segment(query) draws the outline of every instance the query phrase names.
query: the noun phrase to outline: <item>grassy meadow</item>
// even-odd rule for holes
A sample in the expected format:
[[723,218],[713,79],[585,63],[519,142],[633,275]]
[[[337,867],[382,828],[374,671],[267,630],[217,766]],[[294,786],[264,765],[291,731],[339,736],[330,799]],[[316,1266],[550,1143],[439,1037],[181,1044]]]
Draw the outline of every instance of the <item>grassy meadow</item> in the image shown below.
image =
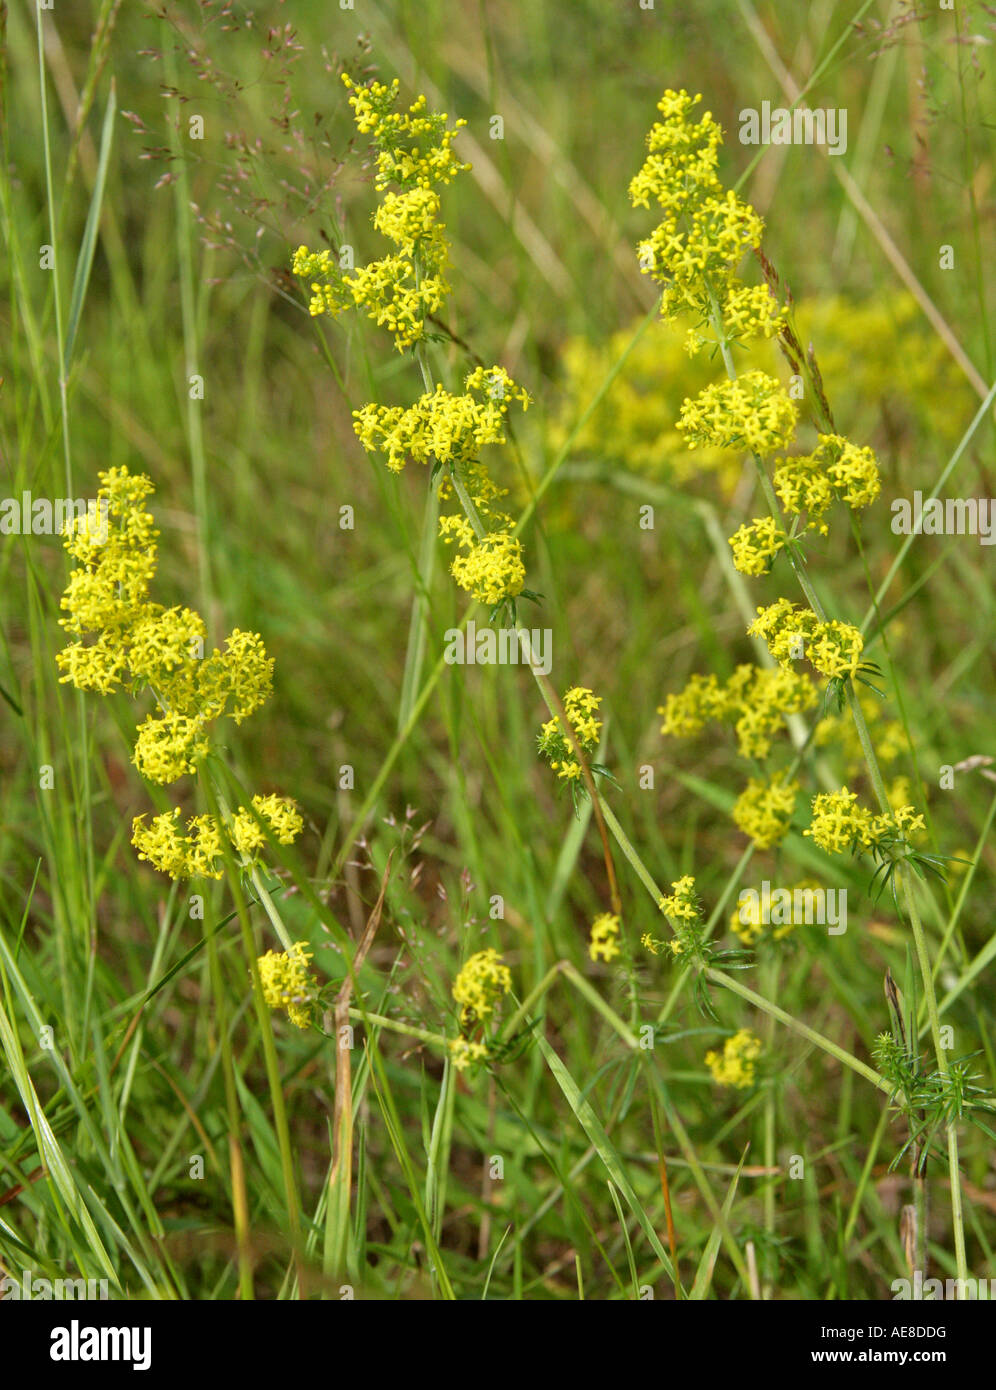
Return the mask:
[[[994,584],[990,499],[996,492],[992,266],[996,11],[981,2],[786,0],[279,3],[9,0],[0,7],[0,220],[0,1279],[105,1279],[111,1300],[891,1300],[897,1279],[996,1279]],[[846,117],[841,144],[743,142],[742,113],[801,103]],[[658,152],[709,145],[701,164],[646,176],[687,208],[681,234],[653,242],[664,202],[630,200],[658,120]],[[748,919],[742,893],[765,885],[833,904],[833,919]],[[49,498],[110,501],[110,537],[62,542]],[[922,535],[896,525],[915,497],[976,501]],[[487,632],[513,632],[504,662],[487,660]],[[400,127],[375,94],[398,78]],[[535,632],[534,671],[513,634]]]

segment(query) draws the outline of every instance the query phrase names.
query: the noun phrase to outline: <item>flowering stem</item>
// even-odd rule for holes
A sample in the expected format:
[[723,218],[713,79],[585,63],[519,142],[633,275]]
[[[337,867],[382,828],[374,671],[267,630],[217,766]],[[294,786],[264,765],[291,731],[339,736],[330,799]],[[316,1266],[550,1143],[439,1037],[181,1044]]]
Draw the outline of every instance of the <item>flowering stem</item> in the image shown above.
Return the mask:
[[[265,1000],[258,964],[257,946],[239,873],[233,855],[223,849],[225,869],[235,904],[245,956],[251,979],[254,1008],[260,1035],[278,1145],[287,1211],[288,1233],[297,1273],[299,1297],[306,1298],[306,1272],[301,1253],[301,1207],[281,1076],[274,1038],[271,1014]],[[205,778],[204,787],[210,810],[216,816],[226,816],[227,809],[221,796],[215,792],[212,776],[209,771]],[[279,916],[270,901],[275,928]],[[256,886],[269,898],[259,882]]]
[[[286,952],[293,952],[294,944],[274,902],[263,882],[257,865],[246,854],[239,852],[239,861],[243,872],[248,872],[248,876],[281,944]],[[214,784],[212,778],[212,786],[216,794],[220,813],[226,824],[230,824],[232,820],[231,810],[223,794]]]
[[[426,500],[421,533],[417,566],[419,585],[413,603],[409,628],[408,645],[398,713],[398,730],[405,728],[415,702],[424,660],[427,632],[428,596],[435,564],[439,508],[437,490],[430,486]],[[434,386],[424,346],[420,341],[415,347],[415,358],[418,363],[426,393],[432,394]],[[420,267],[416,261],[416,281],[420,279]]]
[[[897,865],[897,875],[902,883],[924,991],[924,996],[939,1074],[943,1078],[948,1076],[947,1058],[941,1042],[939,1017],[933,981],[933,971],[920,916],[914,898],[912,871],[904,859]],[[882,812],[888,814],[891,808],[880,767],[864,713],[855,692],[852,679],[848,677],[842,683],[862,748],[874,792]],[[959,1278],[967,1277],[957,1133],[953,1123],[948,1123],[947,1130],[951,1199],[956,1261]],[[808,603],[820,622],[826,622],[826,614],[811,582],[804,558],[791,548],[789,560]],[[716,300],[710,292],[712,320],[727,373],[731,380],[736,380],[736,371]],[[781,514],[771,481],[759,455],[752,453],[762,491],[772,517],[781,523]]]
[[[890,1093],[889,1083],[876,1072],[837,1044],[794,1018],[772,1002],[746,987],[724,972],[708,967],[703,972],[706,977],[749,1000],[760,1011],[791,1028],[809,1041],[870,1081],[879,1089]],[[601,801],[606,821],[624,854],[655,903],[659,904],[663,894],[608,805]]]

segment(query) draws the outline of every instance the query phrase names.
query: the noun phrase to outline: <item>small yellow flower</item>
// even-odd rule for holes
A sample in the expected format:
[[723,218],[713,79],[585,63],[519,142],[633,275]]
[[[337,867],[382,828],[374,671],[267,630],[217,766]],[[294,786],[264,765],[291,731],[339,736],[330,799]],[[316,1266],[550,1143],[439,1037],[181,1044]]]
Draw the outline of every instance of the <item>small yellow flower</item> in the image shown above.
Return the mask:
[[[188,820],[185,833],[180,830],[178,823],[179,809],[156,816],[147,826],[144,813],[133,820],[132,842],[138,851],[138,857],[176,880],[202,876],[220,879],[223,875],[222,832],[246,864],[254,863],[258,851],[266,844],[266,837],[253,816],[246,808],[240,806],[228,825],[221,828],[214,817],[205,814]],[[253,796],[252,803],[260,817],[269,825],[278,844],[290,844],[303,828],[303,821],[292,799],[276,796]]]
[[748,635],[761,637],[765,641],[772,656],[786,669],[794,661],[804,658],[820,673],[828,678],[853,677],[861,662],[863,638],[859,630],[851,625],[834,620],[821,622],[810,609],[799,608],[787,599],[782,598],[765,608],[758,607],[758,616],[748,629]]
[[757,1061],[762,1051],[761,1039],[748,1029],[742,1029],[725,1040],[722,1053],[711,1051],[706,1054],[705,1061],[717,1085],[739,1089],[747,1089],[754,1085]]
[[[273,795],[267,796],[253,795],[252,804],[258,815],[270,828],[276,841],[283,845],[291,844],[303,828],[303,820],[292,799]],[[241,807],[233,817],[229,832],[234,847],[244,856],[252,856],[266,844],[266,836],[256,819],[247,809]]]
[[858,797],[845,786],[838,791],[818,794],[813,800],[811,826],[803,832],[828,853],[843,853],[850,850],[868,849],[883,841],[906,840],[926,829],[924,817],[908,804],[895,807],[888,812],[876,815],[858,802]]
[[707,387],[695,397],[687,399],[683,404],[677,427],[685,437],[690,449],[703,444],[723,448],[742,448],[763,456],[786,446],[793,436],[797,420],[797,407],[777,380],[758,370],[750,370],[734,381],[722,381]]
[[673,920],[691,922],[699,921],[700,915],[695,893],[695,878],[691,875],[686,875],[672,883],[672,894],[661,898],[658,904],[659,910]]
[[457,975],[452,988],[453,998],[460,1007],[461,1026],[466,1027],[471,1024],[483,1021],[493,1013],[496,1005],[511,988],[511,973],[498,952],[491,947],[470,956]]
[[486,1059],[488,1051],[486,1044],[469,1040],[461,1036],[448,1041],[448,1048],[453,1066],[461,1072]]
[[286,1008],[291,1023],[304,1030],[311,1022],[312,1009],[318,993],[317,983],[307,968],[312,956],[306,941],[296,942],[291,951],[278,953],[271,949],[257,961],[265,1003],[272,1009]]
[[205,623],[195,611],[179,606],[166,609],[150,600],[148,589],[156,570],[157,534],[144,502],[154,489],[148,478],[118,467],[99,473],[98,507],[106,513],[106,534],[100,542],[86,518],[75,519],[66,532],[65,547],[77,562],[61,601],[61,626],[78,639],[57,654],[61,682],[108,695],[122,685],[135,695],[147,687],[154,691],[160,712],[148,715],[137,730],[133,762],[144,777],[164,785],[194,771],[209,749],[208,725],[225,714],[239,723],[257,709],[270,695],[273,665],[258,634],[233,630],[225,640],[225,649],[204,657]]
[[754,846],[759,849],[770,849],[781,841],[788,830],[795,807],[800,783],[789,779],[785,773],[776,773],[769,778],[752,778],[734,806],[731,816],[738,828],[752,839]]
[[589,955],[592,961],[603,960],[607,963],[620,954],[619,937],[621,925],[619,915],[604,913],[596,917],[591,926],[590,933]]
[[754,576],[767,574],[773,560],[787,542],[788,536],[771,516],[743,524],[729,540],[736,569],[742,573]]
[[[602,700],[585,687],[576,686],[565,692],[562,701],[564,713],[582,752],[587,755],[597,750],[602,723],[595,715]],[[559,715],[543,723],[538,739],[538,749],[559,777],[575,781],[580,780],[583,774],[582,768],[567,737]]]

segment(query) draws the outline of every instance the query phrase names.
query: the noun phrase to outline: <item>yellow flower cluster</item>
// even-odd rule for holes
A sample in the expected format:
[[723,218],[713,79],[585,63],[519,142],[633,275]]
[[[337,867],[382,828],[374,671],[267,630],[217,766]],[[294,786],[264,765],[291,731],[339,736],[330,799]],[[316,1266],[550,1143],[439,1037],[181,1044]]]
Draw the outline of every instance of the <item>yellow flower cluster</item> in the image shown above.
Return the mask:
[[[427,112],[425,96],[419,96],[406,113],[394,110],[400,84],[357,87],[347,75],[343,77],[358,130],[370,135],[377,152],[376,190],[384,194],[373,217],[375,229],[395,244],[396,251],[346,274],[328,250],[312,252],[302,244],[292,258],[292,273],[310,283],[310,314],[336,316],[349,305],[364,309],[370,319],[393,334],[398,351],[410,350],[424,335],[426,318],[439,312],[450,289],[444,276],[449,256],[444,224],[439,220],[440,200],[434,186],[448,184],[456,174],[468,168],[454,157],[450,144],[463,122],[448,130],[446,114]],[[385,192],[393,182],[399,190]]]
[[707,721],[734,722],[740,753],[745,757],[764,759],[770,751],[772,735],[783,727],[784,716],[801,712],[817,704],[817,692],[808,677],[789,668],[766,669],[745,663],[738,666],[727,682],[722,685],[714,675],[692,677],[682,692],[669,694],[665,705],[657,709],[665,717],[660,731],[666,736],[686,736],[700,733]]
[[[185,834],[179,826],[180,809],[154,816],[147,826],[145,813],[133,819],[132,843],[138,851],[138,857],[175,879],[206,877],[220,879],[223,875],[223,852],[220,823],[211,815],[199,815],[188,820]],[[291,798],[258,795],[251,798],[256,814],[279,844],[290,845],[303,828],[303,821]],[[230,823],[224,825],[226,837],[244,863],[251,863],[267,841],[266,831],[249,809],[240,806]]]
[[662,286],[662,311],[667,318],[687,310],[708,323],[717,304],[729,325],[747,337],[773,335],[783,319],[764,286],[749,290],[737,281],[736,270],[746,251],[760,243],[763,223],[754,210],[731,190],[724,190],[717,177],[718,153],[723,131],[707,111],[696,122],[690,114],[702,97],[668,89],[657,104],[662,119],[654,123],[647,137],[648,158],[629,186],[632,206],[648,208],[652,198],[664,213],[660,225],[638,246],[641,268]]
[[485,1060],[488,1054],[488,1049],[485,1043],[470,1040],[461,1036],[448,1041],[448,1047],[452,1064],[459,1071],[464,1071],[481,1061]]
[[592,961],[602,960],[609,962],[620,953],[619,939],[621,922],[618,915],[603,913],[594,919],[590,931],[589,954]]
[[672,883],[672,893],[659,898],[658,909],[669,918],[674,934],[670,940],[663,940],[645,932],[641,937],[641,945],[653,955],[660,955],[669,952],[674,957],[685,955],[690,958],[696,955],[701,944],[701,914],[695,888],[695,878],[691,875],[685,875]]
[[807,515],[807,529],[815,529],[825,535],[829,529],[823,517],[835,496],[854,510],[862,509],[875,501],[880,491],[880,477],[875,454],[870,448],[858,448],[841,436],[820,434],[818,448],[809,455],[784,458],[774,471],[774,485],[786,513]]
[[305,941],[296,942],[291,951],[278,953],[271,950],[257,960],[265,1003],[272,1009],[286,1008],[291,1023],[304,1030],[311,1022],[313,1006],[318,994],[317,984],[307,967],[313,955]]
[[811,826],[802,832],[828,853],[843,853],[853,850],[868,849],[885,840],[906,839],[925,828],[924,818],[909,804],[897,807],[887,813],[876,814],[859,803],[858,797],[845,786],[838,791],[818,794],[813,800]]
[[522,556],[522,543],[507,529],[488,532],[479,541],[464,518],[456,516],[440,518],[440,534],[446,542],[456,541],[459,549],[467,552],[454,556],[450,572],[460,587],[484,604],[493,607],[521,593],[525,580],[525,568]]
[[[602,697],[595,697],[588,688],[573,687],[564,694],[562,703],[568,722],[583,753],[587,754],[596,751],[602,722],[595,716]],[[559,777],[571,780],[582,778],[582,768],[567,737],[558,715],[543,724],[538,739],[538,749]]]
[[674,921],[696,922],[701,917],[695,893],[695,878],[691,875],[685,875],[672,883],[672,893],[661,898],[658,904],[659,910]]
[[733,808],[732,817],[738,828],[752,840],[757,849],[770,849],[781,841],[788,829],[793,815],[799,790],[799,784],[780,771],[769,778],[751,778]]
[[756,1072],[756,1063],[761,1054],[762,1046],[760,1038],[748,1029],[742,1029],[725,1040],[722,1053],[711,1051],[706,1054],[705,1061],[716,1083],[721,1086],[739,1089],[747,1089],[754,1085]]
[[465,393],[454,397],[439,384],[408,408],[369,404],[354,413],[354,428],[366,452],[384,454],[388,468],[400,473],[408,459],[424,464],[435,461],[454,466],[461,475],[467,466],[476,463],[483,446],[505,443],[504,420],[512,401],[519,401],[525,410],[531,399],[500,366],[476,369],[465,378]]
[[[797,924],[791,912],[786,921],[764,923],[763,918],[763,906],[760,895],[755,893],[753,899],[734,910],[729,920],[730,929],[747,949],[753,949],[770,928],[771,939],[775,941],[783,940],[793,932]],[[814,879],[805,879],[794,884],[787,890],[795,903],[795,893],[821,892],[821,885]]]
[[[436,190],[468,167],[455,159],[450,144],[464,121],[449,130],[446,115],[428,111],[425,96],[419,96],[406,112],[395,111],[400,84],[358,86],[345,76],[358,130],[371,136],[377,152],[377,190],[383,194],[373,218],[375,228],[395,244],[395,252],[346,276],[326,250],[316,254],[301,245],[293,258],[293,273],[312,283],[311,313],[336,315],[349,303],[365,308],[369,316],[392,333],[399,352],[412,348],[424,337],[426,318],[438,312],[450,288],[443,277],[448,261],[448,245]],[[514,536],[512,519],[491,505],[506,492],[494,484],[478,456],[485,445],[505,442],[505,417],[513,400],[528,408],[529,397],[500,366],[479,367],[466,376],[464,394],[454,395],[439,384],[409,407],[369,404],[354,413],[354,428],[365,450],[383,455],[390,470],[400,473],[408,460],[444,467],[440,497],[465,487],[477,517],[443,516],[439,535],[458,548],[449,570],[460,587],[492,608],[521,594],[526,579],[521,542]]]
[[409,458],[419,463],[441,463],[452,471],[440,485],[440,496],[449,498],[453,489],[452,475],[458,477],[466,488],[480,519],[485,517],[493,528],[478,536],[467,518],[459,514],[442,516],[438,528],[445,543],[455,543],[459,552],[451,563],[451,574],[463,589],[490,607],[519,594],[525,583],[522,543],[512,534],[513,519],[492,505],[507,492],[495,484],[477,455],[484,446],[505,443],[504,420],[511,403],[517,400],[526,410],[531,399],[500,366],[488,368],[478,367],[465,378],[465,394],[456,397],[439,385],[407,409],[369,404],[354,413],[355,429],[365,450],[384,454],[388,468],[399,473]]
[[[865,766],[864,752],[854,722],[849,713],[837,715],[829,715],[818,721],[812,742],[818,747],[837,746],[849,777],[856,776]],[[859,702],[874,745],[879,763],[883,768],[909,753],[909,743],[901,721],[885,718],[881,701],[865,699]]]
[[766,643],[771,654],[785,669],[792,661],[804,658],[820,673],[830,679],[853,676],[859,667],[863,648],[863,639],[859,630],[851,625],[834,620],[821,623],[812,610],[799,608],[788,599],[781,598],[769,606],[758,608],[758,616],[748,629],[748,634],[761,637]]
[[[742,472],[741,460],[729,450],[702,445],[690,452],[675,427],[682,400],[707,386],[715,369],[705,352],[690,360],[683,350],[685,331],[679,324],[659,320],[636,334],[641,325],[632,322],[603,342],[571,335],[559,349],[562,395],[546,426],[547,451],[552,458],[567,446],[570,460],[600,460],[613,467],[686,487],[693,479],[708,479],[711,493],[729,499]],[[833,383],[834,406],[842,418],[858,421],[863,432],[875,427],[878,411],[887,411],[890,437],[898,433],[906,448],[914,448],[922,435],[949,441],[958,419],[972,417],[971,390],[935,336],[921,326],[917,304],[909,293],[877,291],[869,300],[817,295],[796,302],[793,310],[799,341],[819,343],[819,363],[824,379]],[[745,348],[746,366],[777,375],[784,366],[771,340],[757,339]],[[595,409],[587,410],[611,370],[616,372],[611,390],[601,394]],[[568,499],[560,502],[567,520]]]
[[797,407],[776,379],[759,370],[751,370],[734,381],[726,380],[715,383],[683,402],[677,428],[683,434],[690,450],[703,444],[721,448],[742,448],[761,456],[784,448],[793,437],[797,421]]
[[511,973],[496,949],[488,948],[470,956],[457,975],[452,988],[453,998],[460,1007],[460,1021],[463,1028],[484,1021],[492,1014],[496,1005],[511,988]]
[[640,944],[653,955],[657,956],[669,952],[675,957],[683,953],[683,944],[680,936],[676,935],[669,941],[655,937],[648,933],[644,933],[640,939]]
[[466,125],[466,120],[458,120],[452,129],[447,127],[448,114],[428,112],[426,96],[420,94],[406,112],[395,111],[400,85],[397,78],[388,86],[378,82],[360,88],[344,73],[342,80],[351,93],[349,99],[358,131],[370,135],[377,150],[377,190],[383,192],[392,182],[406,189],[427,189],[435,185],[448,185],[458,173],[468,171],[470,166],[457,160],[451,149],[452,142],[459,129]]
[[164,785],[193,770],[208,750],[208,725],[225,715],[239,723],[257,709],[270,695],[273,664],[257,634],[234,630],[225,641],[225,650],[204,655],[205,624],[197,613],[183,607],[166,608],[149,600],[149,585],[156,568],[158,534],[143,501],[154,489],[149,479],[121,468],[99,473],[98,505],[106,506],[108,522],[105,541],[95,539],[85,521],[70,524],[64,545],[80,565],[71,574],[60,605],[67,614],[59,623],[78,639],[56,655],[63,682],[107,695],[120,686],[135,694],[149,686],[157,698],[159,712],[148,716],[138,729],[133,761],[144,777]]
[[774,558],[785,545],[788,538],[785,532],[773,517],[768,516],[743,524],[729,540],[733,553],[735,569],[743,573],[755,576],[767,573]]

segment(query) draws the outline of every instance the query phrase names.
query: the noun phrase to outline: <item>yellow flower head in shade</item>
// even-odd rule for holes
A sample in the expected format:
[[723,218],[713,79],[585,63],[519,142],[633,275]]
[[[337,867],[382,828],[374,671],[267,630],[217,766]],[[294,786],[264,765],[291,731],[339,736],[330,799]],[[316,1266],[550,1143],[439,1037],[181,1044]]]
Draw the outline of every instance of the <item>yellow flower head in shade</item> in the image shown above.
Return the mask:
[[[597,750],[602,724],[595,715],[602,698],[594,696],[591,690],[583,687],[573,687],[564,694],[562,702],[567,720],[583,753],[588,754]],[[582,769],[574,754],[574,750],[566,735],[559,715],[543,723],[538,739],[538,749],[559,777],[576,781],[582,777]]]
[[[835,745],[839,749],[848,778],[858,776],[865,765],[864,754],[854,721],[849,711],[836,715],[828,715],[818,722],[814,736],[814,745],[820,747]],[[878,760],[883,767],[892,764],[899,758],[908,756],[910,752],[909,742],[901,721],[886,717],[880,700],[859,700],[869,730]],[[904,797],[901,801],[906,802],[910,798]]]
[[452,1064],[458,1071],[463,1071],[486,1059],[488,1052],[487,1046],[483,1043],[469,1040],[461,1036],[448,1041],[448,1047]]
[[729,540],[736,569],[742,573],[757,576],[767,573],[774,558],[787,542],[787,535],[771,516],[744,523]]
[[786,716],[804,711],[817,703],[817,692],[808,676],[788,668],[768,669],[742,663],[723,686],[714,675],[693,675],[683,691],[669,694],[665,705],[657,709],[665,717],[660,732],[666,736],[688,736],[700,733],[708,721],[728,722],[734,725],[741,755],[755,759],[764,759],[770,751],[772,736],[784,727]]
[[776,379],[759,370],[750,370],[736,380],[714,383],[683,403],[677,427],[684,436],[689,448],[706,445],[724,448],[741,448],[763,456],[785,447],[793,436],[797,420],[797,407]]
[[618,915],[603,913],[594,919],[590,931],[589,956],[594,961],[601,959],[608,962],[621,953],[618,940],[620,932],[620,919]]
[[757,849],[768,849],[778,844],[788,830],[795,807],[800,783],[789,779],[785,773],[777,773],[768,778],[752,778],[733,807],[732,818],[739,829],[751,838]]
[[757,1060],[761,1054],[762,1046],[761,1039],[748,1029],[742,1029],[725,1041],[722,1053],[711,1051],[706,1054],[705,1061],[717,1085],[739,1089],[747,1089],[754,1085]]
[[270,1009],[286,1008],[291,1023],[303,1030],[310,1025],[313,1006],[318,994],[317,983],[307,967],[313,955],[305,941],[296,942],[291,951],[278,953],[271,950],[257,960],[264,999]]
[[[740,940],[744,947],[752,949],[770,928],[770,936],[773,941],[779,941],[790,935],[798,923],[791,913],[787,921],[764,923],[763,918],[763,908],[760,895],[756,891],[751,899],[742,903],[734,911],[729,920],[730,929]],[[814,895],[823,891],[819,883],[812,879],[805,879],[795,884],[788,890],[792,895],[793,905],[797,900],[795,894],[802,893],[807,895],[803,902],[815,903],[818,899]]]
[[470,956],[457,975],[452,988],[453,998],[460,1007],[460,1018],[462,1027],[483,1021],[492,1014],[496,1005],[511,988],[511,973],[496,950],[488,948]]
[[863,650],[863,639],[859,630],[851,625],[834,620],[822,623],[810,609],[797,608],[790,600],[782,598],[765,608],[758,607],[758,616],[748,629],[748,635],[761,637],[765,641],[772,656],[784,667],[803,657],[819,672],[828,678],[852,677],[859,667]]

